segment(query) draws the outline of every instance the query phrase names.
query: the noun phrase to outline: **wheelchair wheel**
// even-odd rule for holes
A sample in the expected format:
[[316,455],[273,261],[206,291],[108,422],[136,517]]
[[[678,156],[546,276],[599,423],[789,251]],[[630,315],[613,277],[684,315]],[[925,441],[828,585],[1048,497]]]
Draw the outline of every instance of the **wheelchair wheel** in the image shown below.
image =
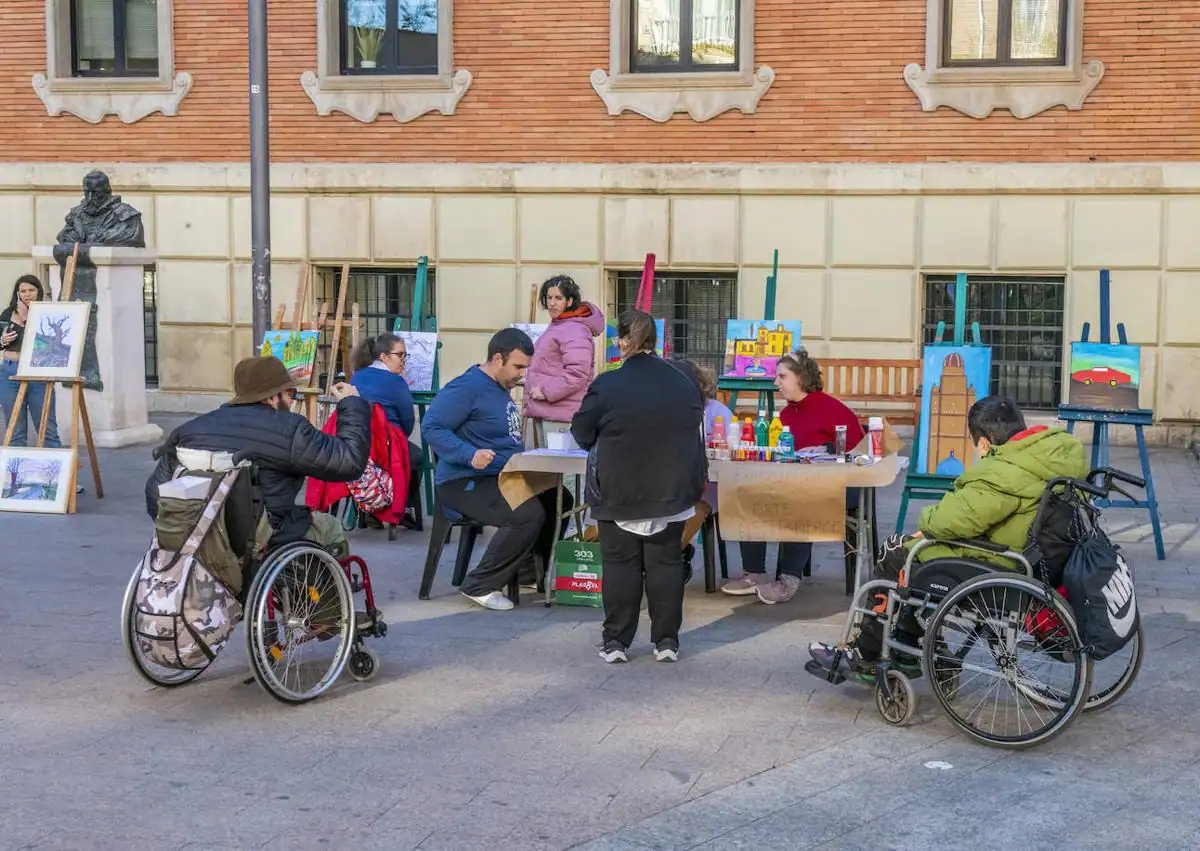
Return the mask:
[[354,647],[356,625],[352,589],[342,565],[325,550],[311,544],[299,544],[286,547],[269,556],[258,572],[247,596],[246,616],[248,653],[255,679],[275,698],[286,703],[302,703],[318,697],[332,687],[343,671]]
[[893,726],[903,726],[912,718],[916,709],[916,697],[914,689],[908,677],[900,671],[889,669],[884,677],[877,682],[875,696],[877,708],[884,721]]
[[1130,688],[1140,671],[1144,652],[1144,636],[1140,622],[1137,629],[1124,648],[1103,660],[1093,663],[1092,688],[1084,707],[1083,712],[1097,711],[1112,705],[1116,701]]
[[207,666],[182,670],[161,665],[148,658],[142,648],[136,635],[135,617],[136,591],[141,572],[140,563],[129,581],[123,600],[121,619],[121,633],[124,646],[138,674],[153,685],[168,688],[180,686],[189,683],[206,670]]
[[[952,722],[967,735],[987,745],[1016,749],[1032,747],[1051,740],[1069,726],[1084,705],[1090,685],[1092,662],[1082,650],[1077,627],[1066,601],[1055,592],[1025,577],[992,573],[976,577],[950,590],[932,617],[924,644],[925,668],[935,695]],[[1053,617],[1050,628],[1044,628],[1048,617]]]

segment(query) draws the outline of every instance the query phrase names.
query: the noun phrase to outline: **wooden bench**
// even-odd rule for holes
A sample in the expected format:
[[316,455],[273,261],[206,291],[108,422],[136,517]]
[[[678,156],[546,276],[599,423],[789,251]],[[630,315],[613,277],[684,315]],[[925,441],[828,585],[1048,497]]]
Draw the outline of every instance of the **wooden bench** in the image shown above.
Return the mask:
[[863,419],[873,416],[884,416],[893,424],[916,426],[920,404],[922,360],[850,359],[820,359],[826,392],[842,401]]

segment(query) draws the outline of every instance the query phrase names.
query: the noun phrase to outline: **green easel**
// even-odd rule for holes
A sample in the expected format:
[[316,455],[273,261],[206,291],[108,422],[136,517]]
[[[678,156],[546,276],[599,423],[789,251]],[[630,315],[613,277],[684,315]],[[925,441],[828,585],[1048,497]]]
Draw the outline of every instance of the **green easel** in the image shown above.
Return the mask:
[[[408,330],[420,332],[436,332],[437,325],[435,317],[424,317],[424,309],[428,275],[428,257],[422,256],[418,260],[415,286],[414,290],[413,315]],[[418,421],[422,422],[427,410],[440,388],[440,351],[443,342],[439,339],[436,347],[431,389],[412,393],[418,412]],[[431,516],[434,510],[433,468],[435,460],[427,442],[422,433],[422,480],[425,492],[426,506],[426,515]]]
[[[718,382],[718,389],[730,392],[729,407],[736,417],[738,396],[741,391],[758,393],[758,405],[760,409],[766,409],[768,421],[774,416],[775,389],[773,384],[763,379],[729,378],[720,378]],[[779,250],[775,248],[773,256],[773,270],[771,275],[767,277],[763,319],[769,321],[775,319],[775,311]]]
[[[914,437],[913,451],[903,490],[896,526],[896,534],[902,534],[910,499],[939,501],[943,495],[953,490],[954,477],[920,472],[920,461],[918,444],[919,422]],[[955,300],[954,340],[950,343],[944,342],[945,330],[945,321],[939,321],[936,329],[934,342],[927,346],[982,346],[979,322],[970,323],[972,343],[965,343],[967,291],[967,275],[961,272],[956,276]]]

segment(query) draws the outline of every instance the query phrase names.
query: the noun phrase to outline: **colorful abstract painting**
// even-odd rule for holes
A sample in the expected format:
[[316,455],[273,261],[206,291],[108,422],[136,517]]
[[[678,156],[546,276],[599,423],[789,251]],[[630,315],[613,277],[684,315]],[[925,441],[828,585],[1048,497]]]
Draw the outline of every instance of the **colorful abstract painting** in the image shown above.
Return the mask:
[[1140,346],[1124,344],[1088,343],[1072,343],[1069,376],[1068,404],[1072,406],[1115,411],[1139,409],[1140,365]]
[[[605,357],[604,371],[610,371],[619,368],[622,363],[620,352],[617,342],[617,326],[609,323],[606,327]],[[656,353],[661,357],[665,356],[665,321],[661,319],[654,320],[657,338]]]
[[967,426],[967,413],[974,402],[989,395],[992,353],[990,348],[978,346],[926,346],[923,358],[922,393],[919,430],[913,455],[918,459],[920,473],[956,477],[976,462],[976,451]]
[[265,332],[260,351],[260,355],[264,357],[273,356],[282,361],[293,379],[300,385],[308,385],[313,371],[318,349],[319,331],[309,331],[273,330]]
[[797,350],[800,344],[802,327],[801,321],[759,320],[728,320],[726,332],[725,357],[722,378],[774,380],[779,357]]

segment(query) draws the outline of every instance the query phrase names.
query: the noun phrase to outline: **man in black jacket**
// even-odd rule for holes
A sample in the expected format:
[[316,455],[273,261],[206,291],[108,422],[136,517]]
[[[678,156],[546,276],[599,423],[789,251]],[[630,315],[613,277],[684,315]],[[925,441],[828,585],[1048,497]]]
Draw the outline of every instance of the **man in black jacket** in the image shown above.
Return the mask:
[[346,553],[346,538],[339,522],[328,514],[315,514],[296,502],[306,476],[332,482],[352,481],[362,476],[370,453],[370,406],[350,384],[335,384],[330,392],[337,401],[337,435],[323,434],[301,416],[290,411],[296,385],[282,362],[273,356],[241,360],[234,370],[235,396],[226,404],[175,429],[156,453],[158,464],[145,487],[147,511],[152,519],[157,516],[158,486],[174,477],[180,449],[239,455],[257,465],[259,486],[271,531],[271,547],[307,538],[339,554]]
[[593,517],[598,521],[604,571],[603,598],[605,613],[602,657],[608,662],[623,662],[636,633],[644,586],[651,619],[651,638],[658,661],[675,661],[678,657],[684,586],[680,552],[684,522],[691,516],[707,485],[707,462],[701,433],[704,403],[699,387],[678,368],[655,355],[656,333],[652,318],[642,311],[627,311],[618,319],[618,344],[625,359],[621,368],[595,378],[571,424],[571,433],[578,444],[589,451],[585,493]]

